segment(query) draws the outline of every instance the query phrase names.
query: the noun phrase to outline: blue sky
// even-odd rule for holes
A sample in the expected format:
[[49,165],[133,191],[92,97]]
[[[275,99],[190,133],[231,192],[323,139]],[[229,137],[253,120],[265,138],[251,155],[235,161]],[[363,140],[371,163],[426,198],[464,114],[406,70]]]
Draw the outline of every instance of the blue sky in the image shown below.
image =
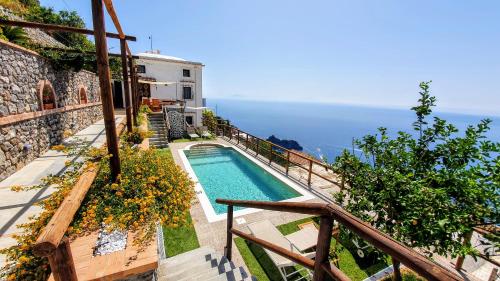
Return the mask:
[[[186,0],[170,1],[151,0],[145,1],[115,0],[114,4],[126,33],[137,36],[138,40],[129,45],[135,53],[150,49],[149,35],[153,35],[153,49],[160,49],[162,53],[204,63],[204,96],[208,98],[221,98],[341,103],[391,107],[408,107],[415,104],[418,97],[418,81],[433,80],[432,91],[438,98],[439,109],[446,111],[500,115],[500,1],[468,1],[462,0],[420,1],[331,1],[260,0],[248,1],[223,0],[219,1]],[[41,4],[58,9],[77,10],[87,23],[88,27],[92,27],[90,1],[54,0],[41,0]],[[117,42],[111,39],[109,44],[113,53],[119,50]],[[115,30],[108,18],[107,29]]]

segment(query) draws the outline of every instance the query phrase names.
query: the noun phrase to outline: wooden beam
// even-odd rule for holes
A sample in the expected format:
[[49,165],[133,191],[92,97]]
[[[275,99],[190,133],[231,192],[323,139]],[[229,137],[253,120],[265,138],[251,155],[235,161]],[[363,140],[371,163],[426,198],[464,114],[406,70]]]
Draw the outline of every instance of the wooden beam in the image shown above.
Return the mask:
[[277,211],[284,211],[288,212],[305,214],[316,215],[327,215],[330,213],[326,208],[327,204],[323,203],[307,203],[307,204],[299,202],[271,202],[261,201],[239,200],[221,199],[216,199],[216,203],[220,204],[238,206],[242,207],[263,209]]
[[126,40],[124,39],[120,39],[121,55],[122,71],[123,81],[123,85],[125,92],[125,104],[126,112],[127,130],[130,134],[131,133],[133,129],[132,118],[131,97],[129,81],[128,76],[128,67],[126,51]]
[[[0,19],[0,25],[13,26],[23,27],[28,28],[35,28],[47,31],[53,31],[68,32],[84,34],[89,35],[94,35],[94,31],[92,30],[80,28],[64,26],[62,25],[49,24],[32,22],[20,21]],[[105,37],[113,38],[116,39],[120,39],[120,35],[115,33],[105,33]],[[125,40],[136,41],[136,37],[134,36],[125,35]]]
[[105,29],[104,12],[101,0],[91,0],[92,4],[93,23],[95,34],[94,34],[96,49],[96,56],[102,103],[108,152],[110,155],[111,180],[115,181],[121,171],[120,165],[118,141],[118,136],[116,130],[115,119],[111,86],[111,79]]
[[463,279],[454,272],[430,260],[426,257],[418,253],[414,250],[403,245],[391,237],[375,228],[368,223],[354,216],[336,204],[328,204],[327,207],[330,211],[333,218],[334,219],[364,240],[399,261],[403,264],[428,280],[432,281],[447,280],[452,280],[459,281]]
[[68,227],[72,221],[75,214],[79,208],[81,203],[90,187],[98,172],[96,168],[91,168],[84,172],[79,178],[75,185],[56,211],[47,225],[37,239],[33,249],[35,255],[43,257],[52,255],[56,250]]
[[[96,55],[96,52],[94,51],[85,51],[73,49],[60,48],[56,47],[46,47],[40,46],[41,49],[48,50],[58,51],[62,52],[79,54],[88,55]],[[112,53],[108,53],[108,56],[111,57],[120,57],[121,59],[121,54]],[[135,59],[139,59],[139,56],[134,56],[130,56]]]
[[[112,0],[103,0],[107,10],[119,34],[120,38],[121,39],[125,39],[125,35],[123,31],[117,15],[113,6]],[[125,41],[125,47],[129,55],[132,55],[127,43]]]

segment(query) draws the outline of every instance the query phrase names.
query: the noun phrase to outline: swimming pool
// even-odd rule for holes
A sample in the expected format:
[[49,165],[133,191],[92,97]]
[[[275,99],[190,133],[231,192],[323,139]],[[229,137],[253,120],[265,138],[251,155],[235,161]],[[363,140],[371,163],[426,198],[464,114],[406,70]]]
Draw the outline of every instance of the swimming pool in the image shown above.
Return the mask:
[[[291,181],[285,177],[278,179],[276,172],[271,171],[261,163],[236,150],[236,148],[210,145],[204,145],[200,146],[194,146],[183,150],[186,159],[189,165],[187,169],[191,176],[197,183],[198,189],[196,190],[205,211],[210,222],[219,217],[225,218],[225,214],[227,210],[227,206],[218,204],[214,201],[218,198],[244,200],[275,201],[295,201],[299,199],[305,200],[304,195],[310,195],[297,186],[292,187]],[[235,215],[237,215],[238,211],[244,209],[235,207]],[[202,203],[208,200],[210,206]]]

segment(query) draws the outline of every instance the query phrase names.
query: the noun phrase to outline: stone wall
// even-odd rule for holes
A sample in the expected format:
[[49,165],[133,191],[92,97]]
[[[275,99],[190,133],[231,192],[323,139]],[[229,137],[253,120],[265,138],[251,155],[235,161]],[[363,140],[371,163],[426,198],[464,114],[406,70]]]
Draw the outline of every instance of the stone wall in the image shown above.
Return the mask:
[[172,139],[176,139],[183,138],[184,136],[185,129],[184,118],[183,114],[175,110],[169,110],[167,114],[168,114],[169,126],[169,138]]
[[[76,72],[68,71],[55,71],[48,60],[31,51],[0,40],[0,113],[0,180],[4,179],[47,151],[51,146],[61,142],[64,134],[75,133],[102,118],[102,111],[100,103],[99,84],[97,76],[93,73],[85,71]],[[40,94],[44,83],[52,85],[56,98],[56,109],[42,110]],[[86,103],[81,103],[79,92],[83,87],[88,98]]]

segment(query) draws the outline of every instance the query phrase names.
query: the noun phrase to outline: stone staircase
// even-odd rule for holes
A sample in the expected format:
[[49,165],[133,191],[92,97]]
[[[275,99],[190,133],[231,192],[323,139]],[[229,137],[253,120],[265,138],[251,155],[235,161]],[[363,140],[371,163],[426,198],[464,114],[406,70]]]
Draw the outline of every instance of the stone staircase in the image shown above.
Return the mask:
[[150,125],[149,129],[153,134],[149,139],[150,146],[156,148],[164,148],[168,147],[168,140],[167,136],[168,134],[166,126],[163,117],[162,113],[153,113],[148,115]]
[[160,261],[157,273],[158,281],[177,281],[200,280],[207,281],[256,281],[257,279],[247,273],[243,267],[237,267],[230,261],[224,257],[219,255],[210,247],[203,247]]

